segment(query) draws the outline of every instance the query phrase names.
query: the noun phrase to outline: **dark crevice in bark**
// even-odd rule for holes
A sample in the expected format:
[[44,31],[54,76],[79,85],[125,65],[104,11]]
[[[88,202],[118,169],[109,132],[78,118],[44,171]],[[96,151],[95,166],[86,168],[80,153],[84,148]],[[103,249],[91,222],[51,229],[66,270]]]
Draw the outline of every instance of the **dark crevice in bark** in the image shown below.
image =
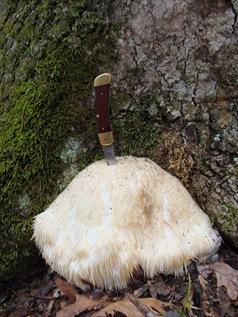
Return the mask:
[[197,102],[196,97],[198,85],[199,79],[199,70],[197,73],[196,80],[196,84],[194,88],[192,97],[192,101],[195,107],[197,106]]
[[237,12],[234,6],[232,1],[230,0],[230,5],[232,10],[234,14],[234,22],[232,26],[233,28],[233,34],[234,34],[236,30],[237,16]]

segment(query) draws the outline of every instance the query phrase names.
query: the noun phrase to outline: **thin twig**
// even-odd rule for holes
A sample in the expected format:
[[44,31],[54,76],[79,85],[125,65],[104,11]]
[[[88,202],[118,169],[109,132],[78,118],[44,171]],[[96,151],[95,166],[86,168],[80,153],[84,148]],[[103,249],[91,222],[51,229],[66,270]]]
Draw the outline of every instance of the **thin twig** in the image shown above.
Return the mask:
[[56,296],[58,297],[52,296],[43,296],[35,295],[31,293],[30,296],[33,297],[40,299],[44,299],[53,300],[61,298],[65,296],[66,295]]
[[128,298],[136,307],[145,317],[156,317],[161,316],[160,314],[156,314],[152,312],[150,308],[145,304],[142,301],[138,300],[128,293],[126,294]]

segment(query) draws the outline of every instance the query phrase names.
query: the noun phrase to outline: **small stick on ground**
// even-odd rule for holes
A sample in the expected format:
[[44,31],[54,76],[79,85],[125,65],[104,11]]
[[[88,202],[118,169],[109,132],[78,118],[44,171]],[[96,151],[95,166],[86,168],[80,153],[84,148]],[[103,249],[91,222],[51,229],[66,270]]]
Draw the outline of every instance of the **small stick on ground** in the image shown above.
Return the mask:
[[157,313],[153,313],[149,307],[141,301],[135,298],[131,295],[128,293],[126,294],[128,298],[136,307],[145,317],[157,317],[162,316],[161,314]]
[[30,296],[35,298],[42,299],[53,300],[58,299],[63,297],[65,295],[59,296],[55,297],[57,296],[43,296],[35,295],[31,293]]

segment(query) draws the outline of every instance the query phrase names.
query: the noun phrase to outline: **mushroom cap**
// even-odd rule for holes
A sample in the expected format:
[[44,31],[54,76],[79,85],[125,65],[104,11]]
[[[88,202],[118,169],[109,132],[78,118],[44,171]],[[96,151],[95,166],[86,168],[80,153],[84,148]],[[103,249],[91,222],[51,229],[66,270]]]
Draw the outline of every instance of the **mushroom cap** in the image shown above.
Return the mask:
[[135,269],[139,266],[144,270],[146,276],[152,277],[160,273],[170,273],[183,271],[191,260],[206,258],[218,249],[221,239],[217,231],[213,229],[209,218],[197,205],[179,180],[161,168],[157,164],[146,158],[129,157],[117,157],[117,164],[109,166],[102,160],[92,164],[78,174],[68,186],[44,212],[36,216],[34,222],[34,233],[33,237],[47,263],[57,272],[63,276],[70,282],[75,284],[83,289],[87,288],[82,281],[87,281],[96,286],[109,289],[126,287],[129,280]]

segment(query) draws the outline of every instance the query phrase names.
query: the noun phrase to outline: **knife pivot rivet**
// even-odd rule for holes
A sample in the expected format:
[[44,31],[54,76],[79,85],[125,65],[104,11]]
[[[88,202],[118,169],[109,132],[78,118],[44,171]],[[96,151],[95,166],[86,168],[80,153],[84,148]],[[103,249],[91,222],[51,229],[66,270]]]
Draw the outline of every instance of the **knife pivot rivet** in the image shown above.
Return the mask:
[[100,115],[98,114],[97,113],[96,118],[100,118]]

